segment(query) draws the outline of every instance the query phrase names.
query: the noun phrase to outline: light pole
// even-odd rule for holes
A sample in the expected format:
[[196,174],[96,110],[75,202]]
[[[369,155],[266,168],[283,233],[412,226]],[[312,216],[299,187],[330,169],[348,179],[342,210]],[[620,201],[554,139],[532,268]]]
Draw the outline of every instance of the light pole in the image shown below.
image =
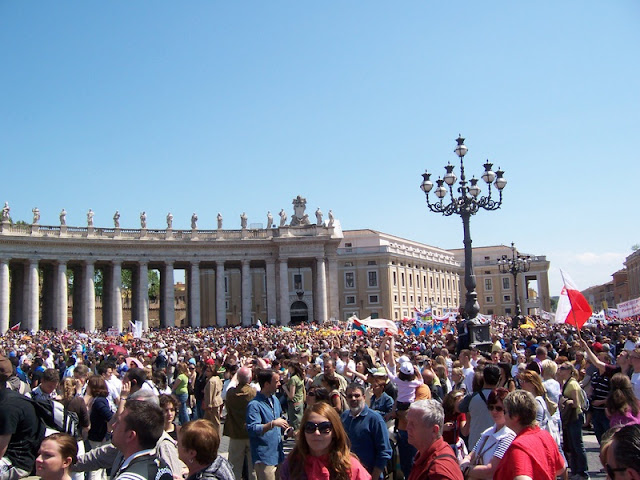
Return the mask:
[[513,276],[515,297],[515,315],[513,319],[513,324],[517,324],[516,328],[520,326],[522,318],[518,296],[517,279],[518,274],[530,271],[531,261],[531,257],[518,254],[513,242],[512,241],[511,246],[512,255],[509,259],[507,255],[503,255],[497,261],[500,273],[505,274],[509,273]]
[[[489,327],[476,319],[479,309],[479,305],[477,301],[476,280],[473,270],[472,257],[472,243],[469,224],[471,216],[476,214],[480,209],[491,210],[498,210],[502,203],[502,191],[507,183],[502,170],[492,171],[493,164],[488,161],[483,165],[485,169],[481,177],[488,186],[487,196],[481,196],[481,189],[476,178],[466,179],[464,167],[464,158],[469,149],[464,144],[464,139],[460,136],[456,139],[457,145],[454,151],[460,159],[460,179],[455,193],[453,187],[458,179],[454,173],[455,166],[448,164],[445,168],[445,175],[436,181],[437,186],[434,193],[438,200],[432,204],[429,198],[429,194],[435,185],[430,179],[431,174],[425,171],[422,183],[420,187],[425,194],[428,207],[433,212],[440,213],[447,217],[456,214],[462,218],[464,234],[465,275],[464,280],[466,292],[464,311],[464,317],[469,328],[470,340],[471,345],[490,341],[489,332]],[[497,190],[499,195],[498,200],[492,199],[492,183]],[[451,200],[446,204],[442,203],[448,192]]]

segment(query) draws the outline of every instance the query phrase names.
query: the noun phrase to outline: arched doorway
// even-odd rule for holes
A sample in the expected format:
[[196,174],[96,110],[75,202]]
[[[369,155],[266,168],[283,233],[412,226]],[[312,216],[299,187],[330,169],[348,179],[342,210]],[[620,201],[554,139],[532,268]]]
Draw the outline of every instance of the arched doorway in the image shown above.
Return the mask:
[[302,301],[296,301],[291,305],[290,310],[291,317],[290,324],[295,325],[308,322],[308,307],[306,303]]

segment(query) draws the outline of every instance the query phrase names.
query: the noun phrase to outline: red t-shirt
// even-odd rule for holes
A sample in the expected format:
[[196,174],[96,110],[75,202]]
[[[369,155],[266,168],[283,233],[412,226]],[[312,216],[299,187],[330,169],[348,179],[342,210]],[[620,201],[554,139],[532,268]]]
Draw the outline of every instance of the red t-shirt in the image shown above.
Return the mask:
[[454,423],[454,430],[444,431],[443,430],[442,437],[449,445],[454,444],[458,442],[460,431],[460,422],[465,421],[467,416],[463,413],[454,413],[454,415],[450,416],[445,415],[444,421],[445,423],[452,422]]
[[557,472],[564,468],[564,460],[560,454],[556,443],[548,432],[536,426],[526,428],[519,433],[508,448],[494,475],[495,480],[513,480],[516,476],[525,475],[536,480],[555,480]]
[[[442,438],[438,438],[426,451],[418,453],[414,460],[413,466],[408,480],[421,480],[425,479],[434,480],[463,480],[464,478],[459,465],[452,449]],[[436,458],[442,455],[442,457]]]

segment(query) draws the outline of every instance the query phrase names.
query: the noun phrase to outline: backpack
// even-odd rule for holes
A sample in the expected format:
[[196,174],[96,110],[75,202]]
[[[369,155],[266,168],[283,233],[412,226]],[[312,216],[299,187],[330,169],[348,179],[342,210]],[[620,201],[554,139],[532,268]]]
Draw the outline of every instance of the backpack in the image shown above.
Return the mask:
[[80,426],[79,418],[76,412],[69,411],[62,403],[52,399],[36,398],[28,396],[35,409],[37,417],[49,428],[62,433],[66,433],[76,438],[80,438],[82,430]]

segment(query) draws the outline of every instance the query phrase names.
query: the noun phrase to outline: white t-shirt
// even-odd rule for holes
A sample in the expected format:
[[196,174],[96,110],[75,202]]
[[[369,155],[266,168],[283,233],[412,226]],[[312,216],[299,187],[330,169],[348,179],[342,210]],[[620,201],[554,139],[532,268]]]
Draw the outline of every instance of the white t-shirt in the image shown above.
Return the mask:
[[636,373],[633,373],[631,379],[631,384],[632,382],[634,392],[637,398],[640,398],[640,372]]

